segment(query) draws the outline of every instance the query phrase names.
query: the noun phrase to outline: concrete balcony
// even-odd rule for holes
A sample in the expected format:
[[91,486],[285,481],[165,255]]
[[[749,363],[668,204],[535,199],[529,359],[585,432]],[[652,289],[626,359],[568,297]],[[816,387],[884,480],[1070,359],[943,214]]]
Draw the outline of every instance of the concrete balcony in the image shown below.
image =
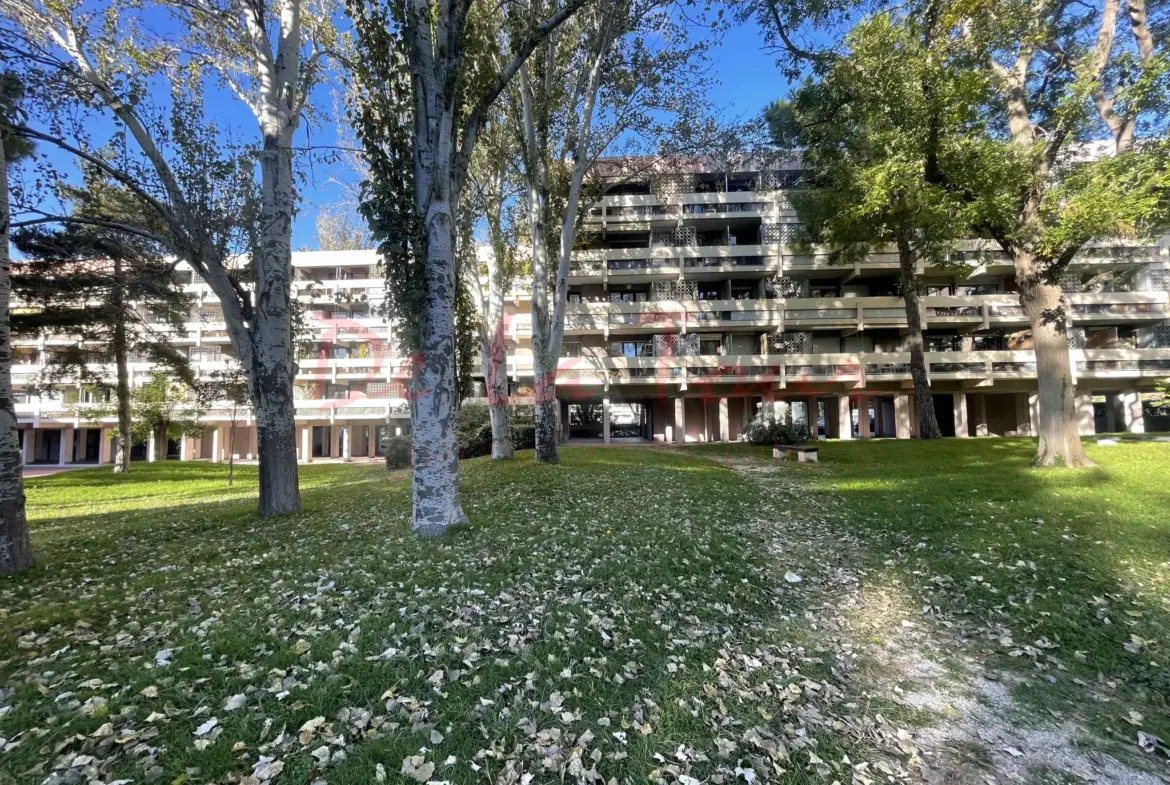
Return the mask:
[[[790,386],[848,390],[886,383],[898,388],[907,387],[911,381],[909,352],[868,352],[864,353],[819,353],[815,354],[630,357],[586,356],[561,358],[558,365],[558,384],[578,386],[653,385],[684,389],[694,385],[766,384],[778,389]],[[926,352],[928,374],[932,383],[944,382],[962,388],[992,387],[996,382],[1036,379],[1035,356],[1031,351],[990,351],[982,352]],[[1071,359],[1078,381],[1152,381],[1170,375],[1170,349],[1111,349],[1107,350],[1072,350]],[[531,378],[531,357],[518,357],[508,363],[512,378]]]

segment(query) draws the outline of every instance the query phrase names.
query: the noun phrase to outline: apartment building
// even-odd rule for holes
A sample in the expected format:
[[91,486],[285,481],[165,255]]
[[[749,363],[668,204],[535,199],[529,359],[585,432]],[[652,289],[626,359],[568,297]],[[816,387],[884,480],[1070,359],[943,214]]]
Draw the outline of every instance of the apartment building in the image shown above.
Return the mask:
[[[897,258],[892,248],[844,266],[793,244],[800,226],[788,197],[803,181],[798,165],[759,171],[730,171],[693,159],[639,175],[614,177],[603,197],[589,210],[570,273],[564,348],[558,375],[561,427],[564,437],[692,442],[735,440],[761,407],[791,413],[823,438],[911,438],[916,425]],[[375,314],[384,292],[373,251],[294,253],[295,292],[306,308],[306,327],[298,359],[296,406],[301,460],[376,456],[384,435],[410,431],[405,389],[410,370],[389,326]],[[1036,418],[1035,361],[1009,258],[991,243],[970,240],[957,247],[946,266],[920,268],[930,383],[944,434],[957,437],[1031,435]],[[1082,434],[1165,429],[1142,400],[1158,379],[1170,376],[1170,239],[1154,245],[1103,243],[1084,249],[1061,280],[1071,307],[1070,345]],[[26,336],[15,339],[13,375],[27,463],[97,463],[109,461],[109,423],[86,419],[89,392],[79,385],[39,396],[24,393],[63,336]],[[227,366],[232,352],[219,306],[208,287],[191,277],[186,285],[200,299],[184,335],[175,337],[202,374]],[[532,383],[530,299],[522,280],[508,298],[509,386],[518,404],[530,400]],[[168,445],[168,458],[222,460],[227,453],[229,409],[214,407],[206,412],[210,435]],[[239,459],[255,457],[255,429],[245,417],[231,442]],[[149,374],[148,363],[133,363],[136,379]]]

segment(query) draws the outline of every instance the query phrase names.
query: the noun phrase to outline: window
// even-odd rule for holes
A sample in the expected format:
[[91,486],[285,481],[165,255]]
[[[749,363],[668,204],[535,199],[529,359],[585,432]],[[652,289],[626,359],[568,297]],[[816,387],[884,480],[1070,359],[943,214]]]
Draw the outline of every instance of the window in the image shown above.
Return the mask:
[[722,355],[722,343],[721,339],[705,339],[700,341],[700,347],[699,354],[709,356]]
[[926,287],[926,294],[929,296],[949,296],[951,293],[951,289],[950,285],[931,285]]

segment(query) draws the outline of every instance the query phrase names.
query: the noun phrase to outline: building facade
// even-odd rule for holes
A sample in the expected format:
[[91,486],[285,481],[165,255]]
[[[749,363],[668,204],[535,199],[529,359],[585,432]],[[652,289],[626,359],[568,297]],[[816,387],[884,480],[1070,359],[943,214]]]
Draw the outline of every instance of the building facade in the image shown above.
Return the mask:
[[[624,438],[686,443],[737,440],[750,418],[763,408],[789,412],[826,438],[913,437],[916,425],[896,253],[890,248],[844,266],[794,245],[800,225],[787,196],[802,180],[799,168],[736,172],[689,164],[681,169],[613,180],[604,197],[588,211],[570,272],[564,348],[558,375],[561,429],[565,438]],[[295,380],[300,459],[375,457],[384,436],[409,432],[406,390],[410,363],[378,311],[384,292],[373,251],[294,253],[294,292],[306,310]],[[1031,435],[1036,419],[1035,361],[1009,258],[990,242],[960,243],[945,266],[920,268],[928,373],[943,434],[957,437]],[[1061,280],[1069,305],[1070,345],[1082,434],[1162,429],[1142,396],[1170,372],[1170,241],[1151,245],[1100,243],[1084,249]],[[111,422],[86,417],[93,393],[80,384],[35,396],[30,390],[55,348],[72,339],[51,335],[14,337],[13,378],[25,461],[42,465],[109,462]],[[209,288],[180,267],[188,288],[199,299],[185,333],[173,337],[202,375],[229,366],[233,355],[219,306]],[[246,415],[229,438],[231,410],[214,406],[206,412],[209,436],[168,444],[168,458],[223,460],[231,443],[238,459],[255,458],[255,429]],[[531,400],[532,380],[530,299],[522,280],[508,298],[507,317],[509,389],[518,404]],[[152,370],[147,362],[133,362],[132,375],[142,381]],[[112,383],[115,369],[94,368]]]

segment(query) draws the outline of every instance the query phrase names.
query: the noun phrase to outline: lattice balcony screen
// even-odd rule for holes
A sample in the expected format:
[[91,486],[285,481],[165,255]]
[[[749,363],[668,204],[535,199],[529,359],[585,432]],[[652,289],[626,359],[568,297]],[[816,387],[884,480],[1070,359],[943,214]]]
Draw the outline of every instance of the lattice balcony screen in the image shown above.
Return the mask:
[[1086,345],[1086,337],[1084,328],[1070,327],[1066,332],[1069,349],[1084,349]]
[[1152,328],[1152,341],[1149,348],[1170,348],[1170,325],[1161,325]]
[[[131,363],[147,363],[152,362],[153,358],[148,353],[137,350],[133,350],[127,353],[127,360]],[[92,362],[101,362],[101,359],[94,358]]]
[[196,361],[218,361],[221,357],[221,353],[219,348],[215,347],[191,347],[189,350],[189,359]]
[[793,298],[809,298],[809,279],[782,276],[778,276],[765,281],[765,292],[767,297],[788,299]]
[[694,226],[678,226],[674,227],[654,228],[651,233],[651,247],[684,247],[697,245],[697,234]]
[[796,238],[801,227],[801,223],[766,223],[761,225],[762,240],[764,244],[780,243],[785,244],[792,243]]
[[769,170],[762,173],[762,180],[763,188],[773,190],[790,189],[799,186],[805,173],[801,170]]
[[688,334],[661,334],[653,336],[653,343],[654,355],[660,357],[683,356],[697,356],[699,352],[699,334],[695,333]]
[[682,281],[656,281],[651,283],[651,301],[670,301],[697,300],[697,282],[692,280],[684,280]]
[[1157,291],[1170,292],[1170,270],[1150,270],[1149,276],[1150,278],[1150,291]]
[[1065,270],[1061,275],[1058,280],[1062,292],[1071,293],[1080,291],[1081,287],[1081,276],[1079,272]]
[[767,338],[769,354],[812,354],[812,332],[786,332],[770,334]]
[[695,175],[679,173],[677,174],[659,174],[651,176],[650,183],[652,193],[660,198],[695,192]]

